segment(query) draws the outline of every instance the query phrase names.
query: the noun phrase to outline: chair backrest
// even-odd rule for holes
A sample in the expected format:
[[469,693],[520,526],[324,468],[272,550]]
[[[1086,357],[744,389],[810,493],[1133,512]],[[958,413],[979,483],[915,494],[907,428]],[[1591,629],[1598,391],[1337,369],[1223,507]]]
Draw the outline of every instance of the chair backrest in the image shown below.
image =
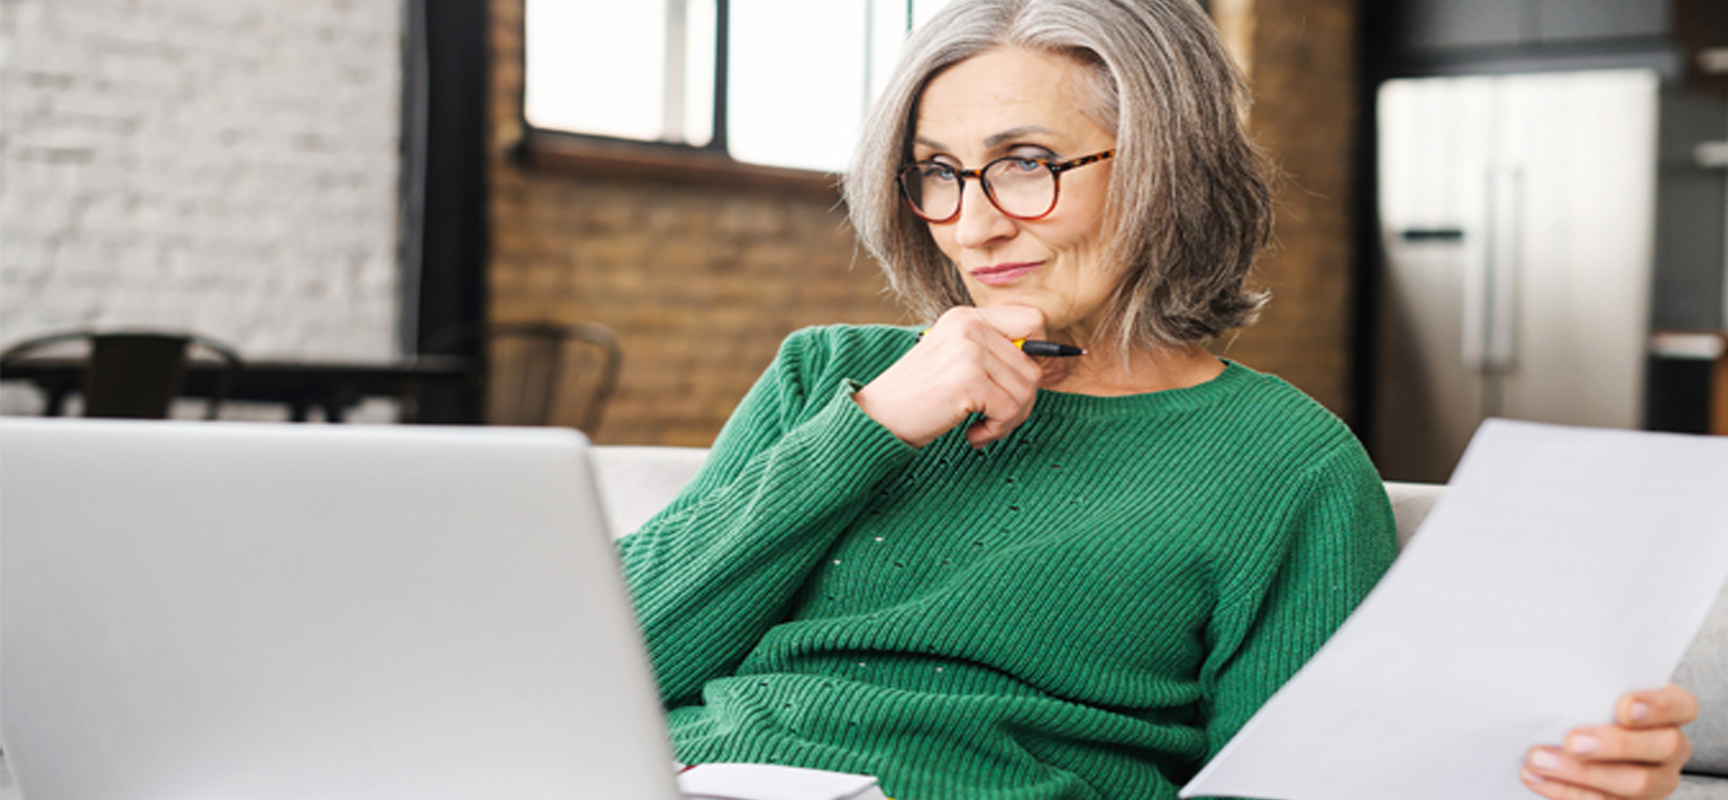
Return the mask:
[[496,424],[529,425],[570,425],[593,436],[601,424],[605,407],[616,387],[624,355],[615,335],[604,324],[586,323],[504,323],[487,325],[471,324],[454,327],[430,337],[422,349],[429,354],[453,353],[479,345],[480,354],[487,363],[486,420]]
[[[65,343],[83,341],[89,344],[83,374],[84,417],[163,419],[169,415],[171,405],[182,389],[190,349],[195,345],[216,354],[225,367],[208,402],[205,419],[215,419],[232,386],[234,374],[242,364],[234,349],[223,343],[192,333],[145,331],[70,331],[31,338],[13,345],[0,354],[0,365],[12,366],[42,355]],[[59,416],[63,411],[65,392],[50,392],[44,415]]]

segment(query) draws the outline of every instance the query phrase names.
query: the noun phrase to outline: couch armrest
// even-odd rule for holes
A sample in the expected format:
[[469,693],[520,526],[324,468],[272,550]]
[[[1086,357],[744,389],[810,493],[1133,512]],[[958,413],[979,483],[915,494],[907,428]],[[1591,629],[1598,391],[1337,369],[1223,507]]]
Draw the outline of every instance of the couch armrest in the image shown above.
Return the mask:
[[1693,691],[1700,705],[1699,719],[1685,729],[1695,748],[1693,757],[1687,766],[1687,772],[1718,776],[1724,780],[1716,787],[1725,793],[1717,796],[1728,797],[1728,586],[1725,586],[1673,676],[1671,681]]

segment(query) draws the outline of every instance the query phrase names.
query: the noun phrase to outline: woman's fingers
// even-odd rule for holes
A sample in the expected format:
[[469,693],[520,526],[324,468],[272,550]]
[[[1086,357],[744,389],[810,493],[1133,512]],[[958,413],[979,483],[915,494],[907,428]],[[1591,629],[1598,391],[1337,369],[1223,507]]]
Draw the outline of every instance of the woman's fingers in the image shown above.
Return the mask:
[[984,324],[969,326],[969,334],[988,355],[979,362],[988,377],[990,386],[979,386],[985,404],[976,410],[984,414],[984,419],[970,427],[966,433],[968,443],[977,448],[1006,437],[1029,417],[1042,373],[1036,362],[1019,350],[1013,340],[1032,338],[1043,333],[1043,314],[1035,309],[1012,306],[990,308],[975,310],[976,320]]
[[863,411],[911,446],[922,447],[974,414],[981,414],[986,418],[967,431],[967,438],[976,448],[1007,436],[1029,416],[1042,372],[1036,362],[1013,345],[1013,340],[1041,335],[1044,317],[1037,309],[1004,306],[987,309],[959,308],[948,311],[914,349],[853,396]]
[[1660,689],[1632,692],[1621,697],[1616,707],[1616,719],[1621,725],[1634,728],[1682,725],[1691,723],[1697,716],[1698,706],[1695,696],[1688,690],[1673,684],[1668,684]]
[[1531,749],[1521,776],[1528,787],[1541,795],[1556,800],[1652,800],[1667,797],[1679,783],[1679,768],[1632,762],[1603,762],[1582,760],[1550,746]]
[[970,427],[965,434],[970,445],[979,448],[1006,437],[1029,417],[1035,399],[1040,374],[1031,360],[1006,340],[1000,339],[990,345],[994,348],[1009,348],[1006,352],[998,352],[980,361],[988,379],[977,387],[983,405],[977,409],[985,418]]
[[1004,438],[1021,425],[1030,415],[1037,388],[1036,378],[1028,379],[1026,375],[1009,370],[999,370],[992,375],[992,386],[983,388],[986,401],[981,411],[985,418],[971,426],[965,434],[969,444],[976,448]]
[[1666,797],[1678,786],[1680,769],[1692,755],[1692,744],[1679,727],[1695,719],[1698,705],[1691,692],[1671,684],[1661,689],[1628,693],[1616,705],[1617,724],[1577,728],[1567,734],[1563,747],[1536,747],[1528,753],[1522,777],[1527,786],[1540,795],[1557,800],[1649,800]]
[[1553,800],[1617,800],[1601,792],[1565,783],[1555,778],[1544,776],[1529,766],[1521,771],[1520,778],[1527,787],[1538,795]]
[[1683,763],[1690,758],[1692,748],[1689,740],[1677,726],[1668,725],[1663,727],[1635,729],[1619,726],[1599,726],[1574,730],[1565,738],[1564,749],[1567,754],[1582,760],[1608,762],[1638,762],[1648,764]]

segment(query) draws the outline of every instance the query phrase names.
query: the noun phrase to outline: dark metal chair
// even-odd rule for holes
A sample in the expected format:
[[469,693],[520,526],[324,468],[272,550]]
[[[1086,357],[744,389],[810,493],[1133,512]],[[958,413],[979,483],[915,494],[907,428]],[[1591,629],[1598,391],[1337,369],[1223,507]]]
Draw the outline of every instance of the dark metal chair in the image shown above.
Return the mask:
[[0,378],[29,373],[32,363],[67,362],[71,357],[63,352],[65,343],[87,342],[89,351],[82,359],[81,379],[77,382],[38,378],[34,380],[46,395],[45,416],[62,416],[67,397],[76,391],[83,395],[85,417],[165,419],[183,385],[188,359],[194,346],[215,354],[226,365],[208,401],[205,419],[216,419],[243,361],[234,349],[223,343],[197,334],[148,331],[70,331],[31,338],[9,346],[0,355]]
[[[600,426],[606,405],[616,388],[624,354],[614,333],[600,323],[536,323],[464,324],[430,336],[421,350],[429,355],[452,354],[477,345],[486,368],[477,372],[486,382],[486,419],[493,424],[552,425],[574,419],[573,426],[592,436]],[[597,367],[585,361],[598,357]]]

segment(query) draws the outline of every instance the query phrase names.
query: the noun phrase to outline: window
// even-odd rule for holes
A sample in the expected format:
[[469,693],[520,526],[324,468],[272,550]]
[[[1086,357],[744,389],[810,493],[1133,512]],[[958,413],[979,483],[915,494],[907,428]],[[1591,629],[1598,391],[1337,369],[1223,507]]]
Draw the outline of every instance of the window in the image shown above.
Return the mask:
[[526,0],[524,115],[531,129],[664,144],[723,153],[748,163],[832,172],[842,171],[866,108],[886,82],[908,31],[934,14],[947,0],[652,0],[646,3],[611,0]]

